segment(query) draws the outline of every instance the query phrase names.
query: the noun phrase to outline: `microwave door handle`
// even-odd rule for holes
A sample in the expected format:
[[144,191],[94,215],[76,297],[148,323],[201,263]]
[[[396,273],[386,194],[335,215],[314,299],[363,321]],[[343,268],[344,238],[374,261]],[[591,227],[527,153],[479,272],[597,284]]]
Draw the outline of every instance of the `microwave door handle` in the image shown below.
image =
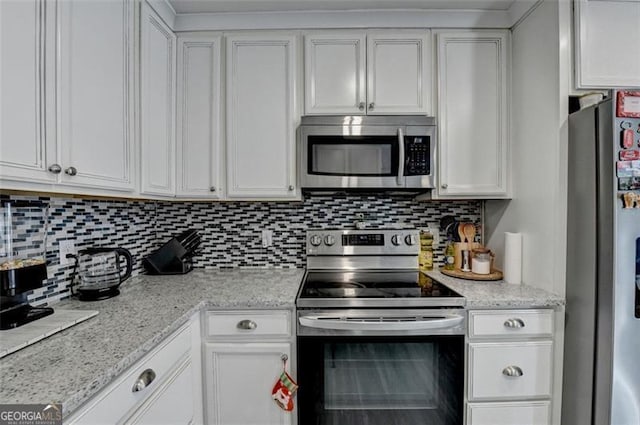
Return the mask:
[[397,183],[400,187],[403,185],[404,169],[405,156],[404,137],[402,128],[398,128],[398,135],[399,159],[397,179]]

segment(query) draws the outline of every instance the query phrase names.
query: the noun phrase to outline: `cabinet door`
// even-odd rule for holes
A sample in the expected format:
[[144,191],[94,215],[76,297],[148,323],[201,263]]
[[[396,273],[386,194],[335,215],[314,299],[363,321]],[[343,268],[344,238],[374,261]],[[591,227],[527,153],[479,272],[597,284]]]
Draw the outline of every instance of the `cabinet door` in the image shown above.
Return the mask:
[[134,4],[134,0],[107,0],[85,1],[57,1],[58,32],[59,40],[57,84],[58,95],[57,128],[58,142],[61,147],[62,182],[71,185],[99,187],[120,190],[130,190],[134,189],[133,170],[134,151],[133,120]]
[[295,164],[294,160],[295,132],[298,119],[296,98],[297,82],[297,41],[294,35],[265,33],[259,35],[233,36],[227,37],[227,92],[227,194],[229,198],[294,198],[298,196],[295,184]]
[[439,104],[438,113],[440,137],[439,144],[439,174],[438,197],[456,197],[497,198],[508,197],[508,93],[509,77],[507,72],[508,56],[508,32],[465,31],[461,32],[443,32],[438,34],[438,58]]
[[2,58],[0,62],[0,177],[20,180],[46,182],[55,182],[57,178],[56,172],[48,172],[48,167],[54,165],[56,158],[55,139],[47,140],[45,132],[45,83],[44,79],[46,46],[45,21],[45,2],[41,0],[27,0],[23,1],[0,1],[0,54]]
[[236,343],[220,344],[208,343],[205,348],[206,356],[206,381],[207,389],[206,402],[208,424],[215,425],[293,425],[293,415],[282,410],[272,398],[271,391],[282,371],[282,355],[290,356],[290,343]]
[[573,2],[574,7],[575,43],[575,81],[577,89],[591,89],[596,88],[609,89],[615,87],[627,88],[632,87],[640,87],[640,51],[637,44],[640,39],[640,1],[590,1],[582,0]]
[[175,105],[175,57],[176,35],[144,1],[141,6],[141,68],[140,72],[141,88],[141,192],[145,194],[166,195],[174,196],[175,192]]
[[321,32],[305,34],[305,114],[309,115],[318,114],[343,114],[360,115],[365,113],[366,97],[365,72],[366,60],[366,34],[362,32]]
[[222,181],[220,101],[221,103],[221,84],[220,80],[221,62],[220,49],[221,37],[186,35],[178,38],[177,145],[177,196],[212,198],[219,198],[223,195]]
[[431,38],[430,31],[372,31],[368,33],[367,62],[367,114],[412,114],[427,115],[431,114],[431,94],[432,88],[431,69],[432,65],[431,56]]

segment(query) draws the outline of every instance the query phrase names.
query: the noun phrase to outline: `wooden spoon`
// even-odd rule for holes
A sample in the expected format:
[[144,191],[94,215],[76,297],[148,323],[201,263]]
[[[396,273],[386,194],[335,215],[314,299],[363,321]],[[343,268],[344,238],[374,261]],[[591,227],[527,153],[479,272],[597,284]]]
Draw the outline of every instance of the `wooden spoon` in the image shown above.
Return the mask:
[[475,237],[476,232],[476,228],[474,224],[470,223],[466,223],[463,228],[463,232],[465,236],[468,245],[468,249],[471,250],[472,248],[471,244],[473,244]]
[[458,223],[457,226],[458,234],[460,238],[460,242],[462,245],[465,241],[465,237],[464,230],[465,223]]

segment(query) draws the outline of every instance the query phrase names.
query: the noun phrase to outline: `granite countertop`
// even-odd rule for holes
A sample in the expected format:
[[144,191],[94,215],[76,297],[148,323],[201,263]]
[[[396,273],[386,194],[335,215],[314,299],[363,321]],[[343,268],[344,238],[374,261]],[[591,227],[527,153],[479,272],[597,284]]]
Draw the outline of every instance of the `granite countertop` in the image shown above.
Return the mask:
[[[161,341],[185,323],[196,312],[202,309],[280,309],[293,309],[298,288],[304,273],[304,269],[235,269],[231,270],[195,270],[186,275],[160,276],[142,275],[128,280],[121,288],[121,295],[107,300],[92,302],[69,300],[56,304],[53,308],[100,311],[97,316],[14,353],[0,360],[0,403],[39,403],[62,402],[65,417],[150,351]],[[465,297],[467,308],[490,308],[553,307],[565,305],[563,297],[526,285],[512,285],[501,282],[477,282],[448,277],[437,271],[430,271],[427,275],[442,282]]]
[[510,284],[503,281],[478,281],[466,280],[447,276],[436,270],[424,273],[428,276],[444,284],[466,298],[466,308],[524,308],[547,307],[557,307],[565,305],[565,299],[558,295],[535,287],[523,284]]
[[91,302],[69,300],[56,304],[53,308],[100,311],[97,316],[14,353],[0,360],[0,404],[62,402],[65,417],[156,346],[159,342],[183,325],[196,312],[203,308],[208,309],[278,308],[293,309],[298,288],[304,273],[304,269],[241,269],[237,270],[195,270],[186,275],[156,276],[143,275],[130,279],[121,286],[121,295],[107,300]]

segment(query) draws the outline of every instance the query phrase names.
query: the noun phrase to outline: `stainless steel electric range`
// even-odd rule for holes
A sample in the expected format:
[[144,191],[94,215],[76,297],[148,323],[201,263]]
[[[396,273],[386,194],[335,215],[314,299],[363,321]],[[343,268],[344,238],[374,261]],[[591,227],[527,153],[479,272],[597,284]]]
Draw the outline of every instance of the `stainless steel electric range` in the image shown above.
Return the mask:
[[297,298],[298,401],[300,425],[383,425],[413,425],[419,423],[438,425],[462,424],[463,419],[464,335],[466,330],[465,299],[441,283],[422,275],[418,269],[419,231],[404,229],[361,230],[308,230],[306,239],[307,270]]

